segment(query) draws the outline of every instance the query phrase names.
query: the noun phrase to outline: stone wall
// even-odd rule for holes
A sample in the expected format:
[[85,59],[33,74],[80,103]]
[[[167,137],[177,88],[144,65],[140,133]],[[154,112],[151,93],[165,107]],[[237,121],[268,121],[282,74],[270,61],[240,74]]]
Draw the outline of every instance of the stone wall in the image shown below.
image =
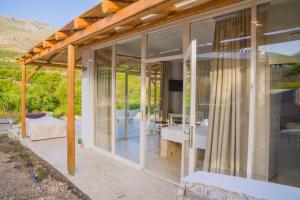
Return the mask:
[[258,198],[247,195],[246,194],[229,191],[218,187],[206,185],[205,184],[186,182],[182,182],[180,187],[179,188],[177,196],[177,200],[263,200],[260,198]]

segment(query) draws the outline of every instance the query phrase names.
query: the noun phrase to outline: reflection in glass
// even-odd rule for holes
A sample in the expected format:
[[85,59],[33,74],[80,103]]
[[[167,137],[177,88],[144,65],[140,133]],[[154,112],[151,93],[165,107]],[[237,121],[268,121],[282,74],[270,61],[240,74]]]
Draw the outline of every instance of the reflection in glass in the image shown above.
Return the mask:
[[140,105],[141,99],[140,97],[141,93],[141,54],[140,47],[141,47],[139,38],[132,39],[117,43],[116,48],[116,154],[122,157],[134,162],[139,163],[140,155],[140,133],[141,113],[141,109]]
[[257,88],[256,95],[256,103],[255,140],[253,173],[254,178],[276,182],[294,186],[300,187],[300,103],[299,99],[300,89],[300,10],[300,1],[296,0],[277,0],[270,3],[259,6],[258,9],[257,43],[258,47],[257,68],[256,81]]
[[185,77],[186,75],[185,88],[186,88],[185,91],[185,107],[186,105],[185,109],[186,119],[186,124],[188,124],[190,119],[190,105],[191,101],[190,103],[191,97],[191,71],[190,64],[190,60],[191,59],[187,60],[185,64],[186,66],[186,72],[184,73],[186,73]]
[[111,110],[112,103],[111,98],[112,73],[112,47],[108,47],[95,51],[95,57],[96,79],[96,115],[95,130],[95,134],[94,139],[95,145],[106,151],[111,151]]
[[148,37],[148,58],[154,58],[163,57],[182,54],[183,42],[183,28],[184,27],[180,26],[178,27],[172,28],[158,32],[149,34]]
[[247,158],[248,129],[249,81],[250,53],[250,8],[225,15],[201,21],[191,25],[191,39],[197,39],[197,54],[196,95],[196,133],[195,137],[196,159],[196,169],[238,176],[245,176],[246,172]]

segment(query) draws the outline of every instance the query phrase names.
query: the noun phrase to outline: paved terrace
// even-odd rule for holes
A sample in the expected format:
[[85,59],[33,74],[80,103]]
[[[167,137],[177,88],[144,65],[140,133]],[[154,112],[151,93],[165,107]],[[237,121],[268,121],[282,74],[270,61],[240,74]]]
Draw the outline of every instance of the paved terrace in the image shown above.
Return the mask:
[[83,149],[77,148],[76,151],[76,173],[74,177],[67,174],[67,169],[66,138],[61,139],[57,139],[38,141],[33,142],[28,139],[21,139],[21,143],[31,149],[32,151],[45,160],[63,174],[82,191],[93,199],[113,200],[118,199],[142,200],[164,199],[162,200],[174,199],[176,198],[177,186],[167,182],[145,172],[138,170],[107,157],[96,150],[88,148]]

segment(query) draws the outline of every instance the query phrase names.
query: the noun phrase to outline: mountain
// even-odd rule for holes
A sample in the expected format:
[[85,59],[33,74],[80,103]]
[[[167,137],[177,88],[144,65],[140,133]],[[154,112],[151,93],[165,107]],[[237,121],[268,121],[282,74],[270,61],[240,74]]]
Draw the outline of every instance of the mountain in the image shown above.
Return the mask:
[[0,16],[0,49],[21,52],[25,52],[29,50],[33,45],[43,40],[50,35],[55,32],[56,29],[44,23],[32,20],[22,20],[4,16]]

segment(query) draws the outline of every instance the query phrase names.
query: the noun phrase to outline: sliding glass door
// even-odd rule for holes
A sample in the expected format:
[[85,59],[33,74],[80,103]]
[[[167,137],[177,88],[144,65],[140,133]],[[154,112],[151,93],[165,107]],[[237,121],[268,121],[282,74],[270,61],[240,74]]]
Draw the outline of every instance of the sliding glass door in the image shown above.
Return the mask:
[[[250,28],[251,24],[250,9],[246,9],[221,16],[197,22],[191,24],[191,31],[192,45],[190,67],[186,66],[186,93],[185,97],[186,117],[186,121],[190,144],[189,173],[199,170],[238,176],[246,176],[248,135],[249,91],[250,44]],[[188,91],[190,87],[190,94]]]
[[115,120],[116,127],[115,142],[116,154],[121,157],[133,162],[138,163],[140,162],[140,146],[141,122],[142,118],[141,113],[141,43],[140,38],[131,38],[131,39],[120,42],[116,44],[116,114],[116,122]]

